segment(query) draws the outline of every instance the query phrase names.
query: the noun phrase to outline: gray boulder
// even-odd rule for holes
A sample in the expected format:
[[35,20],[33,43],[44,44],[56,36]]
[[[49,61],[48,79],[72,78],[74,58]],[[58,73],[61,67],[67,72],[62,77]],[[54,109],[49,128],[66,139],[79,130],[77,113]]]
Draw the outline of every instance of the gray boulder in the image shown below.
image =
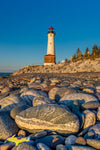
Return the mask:
[[65,95],[72,93],[76,93],[77,92],[73,89],[65,87],[54,87],[56,88],[52,88],[49,92],[49,98],[54,99],[57,101],[62,97]]
[[17,106],[20,106],[23,102],[23,101],[20,97],[13,95],[9,96],[8,96],[0,100],[0,104],[1,108],[2,109],[6,111],[10,111],[12,109]]
[[8,112],[1,111],[0,114],[0,138],[3,138],[4,139],[12,135],[12,134],[16,134],[18,132],[18,128],[16,124],[13,119],[9,116]]
[[19,127],[33,133],[39,131],[47,129],[50,130],[57,131],[61,133],[71,133],[78,132],[79,128],[79,121],[77,116],[63,108],[58,105],[52,104],[43,104],[45,105],[41,105],[34,107],[32,107],[18,114],[15,119],[16,122]]
[[98,102],[98,99],[93,96],[88,94],[78,93],[72,93],[74,94],[69,94],[62,97],[59,102],[60,104],[64,104],[70,107],[72,106],[74,101],[78,100],[80,105],[84,103],[91,102],[89,101],[95,102],[93,101]]

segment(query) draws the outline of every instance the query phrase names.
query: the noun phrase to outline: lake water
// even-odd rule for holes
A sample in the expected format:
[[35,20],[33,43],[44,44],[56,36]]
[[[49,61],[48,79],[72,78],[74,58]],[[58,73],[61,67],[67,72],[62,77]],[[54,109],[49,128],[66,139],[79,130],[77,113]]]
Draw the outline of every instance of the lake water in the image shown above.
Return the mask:
[[6,73],[0,72],[0,77],[3,76],[5,77],[12,74],[13,73]]

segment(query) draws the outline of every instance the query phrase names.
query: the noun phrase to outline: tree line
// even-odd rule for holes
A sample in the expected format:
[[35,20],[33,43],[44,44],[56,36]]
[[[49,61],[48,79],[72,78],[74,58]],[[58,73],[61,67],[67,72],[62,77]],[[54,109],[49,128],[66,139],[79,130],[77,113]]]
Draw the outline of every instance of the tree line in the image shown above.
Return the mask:
[[91,54],[88,47],[87,47],[84,54],[82,54],[81,50],[78,48],[76,52],[73,56],[72,55],[69,61],[67,58],[65,58],[65,62],[67,62],[74,61],[72,62],[85,59],[89,59],[94,60],[96,58],[100,58],[100,47],[99,47],[96,45],[94,45],[92,49],[92,50]]

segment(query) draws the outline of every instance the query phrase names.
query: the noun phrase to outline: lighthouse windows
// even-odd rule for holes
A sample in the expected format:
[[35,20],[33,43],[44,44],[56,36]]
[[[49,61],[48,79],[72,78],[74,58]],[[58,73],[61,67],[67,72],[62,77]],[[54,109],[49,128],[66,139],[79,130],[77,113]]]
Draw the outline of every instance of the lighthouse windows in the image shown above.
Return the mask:
[[50,42],[50,46],[52,43],[53,42]]
[[48,59],[49,63],[51,59],[49,57]]

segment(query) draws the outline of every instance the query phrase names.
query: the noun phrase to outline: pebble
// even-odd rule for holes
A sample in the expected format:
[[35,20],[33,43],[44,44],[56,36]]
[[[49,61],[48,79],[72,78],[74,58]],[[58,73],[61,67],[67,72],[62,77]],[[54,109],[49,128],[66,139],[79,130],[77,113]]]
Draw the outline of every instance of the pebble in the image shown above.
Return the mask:
[[38,150],[51,150],[51,148],[50,148],[44,144],[42,143],[38,143],[37,146]]
[[82,145],[86,145],[86,142],[84,138],[82,137],[78,137],[75,142],[75,144]]
[[77,138],[75,135],[72,135],[68,136],[65,140],[65,145],[71,145],[75,144],[75,142]]
[[68,150],[64,145],[60,144],[56,146],[56,150]]

